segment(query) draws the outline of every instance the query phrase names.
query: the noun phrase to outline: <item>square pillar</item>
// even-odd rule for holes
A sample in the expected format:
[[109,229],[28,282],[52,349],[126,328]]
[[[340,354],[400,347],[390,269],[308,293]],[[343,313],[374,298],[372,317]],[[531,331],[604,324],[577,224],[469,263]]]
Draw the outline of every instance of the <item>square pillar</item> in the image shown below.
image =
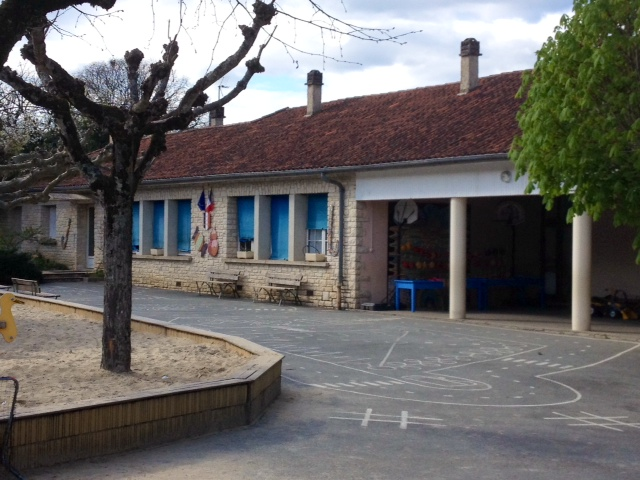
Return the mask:
[[295,261],[305,261],[305,248],[307,237],[307,229],[308,195],[290,195],[289,200],[289,250],[288,259]]
[[255,231],[253,249],[255,254],[255,258],[264,260],[270,258],[271,250],[271,198],[268,196],[260,195],[255,197],[254,224]]
[[165,228],[164,231],[164,256],[175,256],[178,254],[177,243],[178,204],[177,200],[165,200],[164,221]]
[[140,244],[139,253],[147,255],[150,254],[150,249],[152,248],[153,240],[153,201],[141,201],[140,204],[139,218],[140,226],[139,224]]

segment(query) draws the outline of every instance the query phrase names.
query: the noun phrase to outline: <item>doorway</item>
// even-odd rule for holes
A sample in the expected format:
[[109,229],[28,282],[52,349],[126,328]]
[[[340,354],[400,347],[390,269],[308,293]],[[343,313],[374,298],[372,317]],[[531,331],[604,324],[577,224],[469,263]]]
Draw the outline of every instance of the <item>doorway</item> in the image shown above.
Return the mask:
[[94,231],[95,223],[95,207],[89,207],[87,214],[87,250],[86,265],[87,269],[95,269],[95,229]]

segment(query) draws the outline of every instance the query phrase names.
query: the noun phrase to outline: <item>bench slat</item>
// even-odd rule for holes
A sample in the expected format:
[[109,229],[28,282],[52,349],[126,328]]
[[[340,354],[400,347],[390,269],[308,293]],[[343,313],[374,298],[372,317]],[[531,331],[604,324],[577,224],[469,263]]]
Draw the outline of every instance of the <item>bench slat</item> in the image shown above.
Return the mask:
[[57,299],[60,295],[58,294],[42,292],[39,285],[38,281],[28,279],[12,278],[13,290],[17,293],[26,293],[44,298],[52,298]]
[[291,276],[276,274],[274,275],[268,275],[266,278],[267,285],[254,287],[254,303],[259,297],[261,292],[265,292],[270,302],[278,302],[279,306],[288,296],[298,305],[302,303],[299,298],[298,289],[301,284],[303,275]]
[[[211,295],[217,295],[220,299],[225,290],[230,291],[234,297],[239,297],[237,290],[237,285],[240,275],[240,271],[211,271],[208,276],[208,280],[196,281],[196,287],[199,295],[203,293],[201,292],[206,288]],[[216,285],[220,288],[216,292]]]

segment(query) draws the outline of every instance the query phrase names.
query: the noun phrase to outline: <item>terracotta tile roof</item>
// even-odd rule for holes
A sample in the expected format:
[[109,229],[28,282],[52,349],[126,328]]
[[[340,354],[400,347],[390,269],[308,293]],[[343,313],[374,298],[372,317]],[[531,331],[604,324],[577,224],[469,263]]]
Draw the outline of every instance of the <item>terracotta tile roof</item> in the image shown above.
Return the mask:
[[521,84],[522,72],[512,72],[481,78],[479,87],[466,95],[459,95],[459,83],[454,83],[375,95],[350,98],[324,103],[321,112],[306,118],[306,106],[282,110],[254,121],[219,127],[209,127],[167,135],[167,151],[160,156],[146,175],[146,180],[162,180],[233,174],[265,173],[341,167],[359,167],[408,161],[507,153],[518,129],[516,114],[521,102],[515,96]]
[[521,84],[522,71],[481,78],[479,88],[465,95],[458,95],[460,85],[456,83],[382,94],[350,98],[324,103],[321,112],[306,118],[306,107],[286,109],[254,121],[220,127],[212,127],[173,134],[167,137],[167,151],[160,156],[145,177],[150,180],[244,173],[270,172],[352,166],[360,166],[416,160],[503,153],[507,152],[518,129],[515,115],[522,102],[514,97]]

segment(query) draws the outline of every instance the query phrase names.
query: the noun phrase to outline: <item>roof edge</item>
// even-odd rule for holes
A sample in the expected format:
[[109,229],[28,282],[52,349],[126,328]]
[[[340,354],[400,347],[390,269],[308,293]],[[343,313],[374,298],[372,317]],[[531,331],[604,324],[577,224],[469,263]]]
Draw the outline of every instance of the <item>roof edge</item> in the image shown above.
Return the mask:
[[[282,171],[245,173],[239,174],[227,174],[191,177],[151,180],[143,180],[140,187],[171,185],[182,185],[197,184],[235,180],[243,180],[261,178],[273,178],[306,175],[353,173],[389,169],[399,169],[423,166],[435,166],[492,162],[508,160],[508,153],[497,153],[454,157],[447,157],[377,164],[373,165],[330,167]],[[89,189],[86,185],[54,189],[55,192],[85,191]]]
[[456,157],[449,157],[377,164],[373,165],[333,167],[267,172],[257,172],[233,174],[224,174],[193,177],[151,180],[144,180],[140,186],[172,185],[226,181],[227,180],[240,180],[260,178],[266,178],[285,177],[303,175],[352,173],[388,169],[399,169],[420,166],[436,166],[466,163],[480,163],[492,161],[503,161],[508,159],[508,153],[500,153],[496,154],[487,154]]

